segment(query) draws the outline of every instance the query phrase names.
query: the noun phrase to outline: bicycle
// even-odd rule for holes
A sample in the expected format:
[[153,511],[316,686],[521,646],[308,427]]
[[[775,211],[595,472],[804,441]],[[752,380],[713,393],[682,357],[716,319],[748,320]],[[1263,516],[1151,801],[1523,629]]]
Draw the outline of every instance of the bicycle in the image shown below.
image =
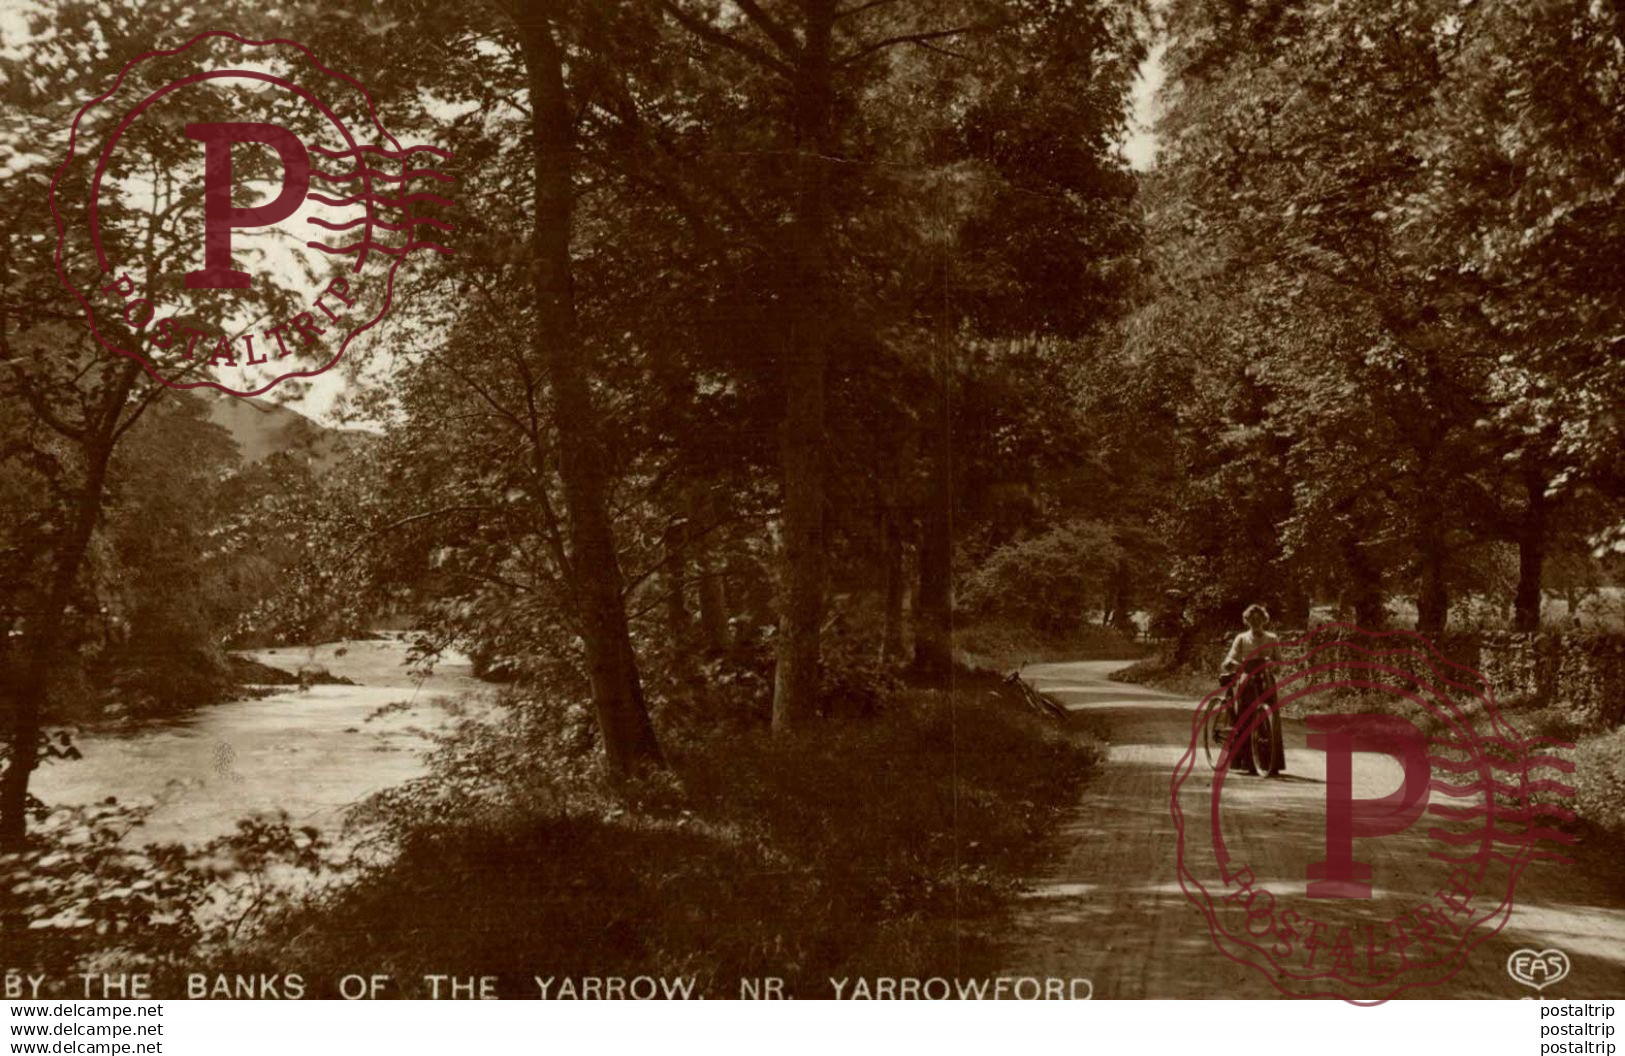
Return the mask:
[[1026,705],[1045,718],[1065,721],[1069,716],[1068,711],[1061,705],[1035,689],[1020,676],[1024,667],[1011,672],[1004,680],[1014,687]]
[[[1227,691],[1213,698],[1203,719],[1202,743],[1206,759],[1211,769],[1218,771],[1220,762],[1228,763],[1227,755],[1234,755],[1232,740],[1236,731],[1230,723],[1232,717],[1231,698],[1232,679],[1221,676],[1219,686]],[[1280,736],[1279,716],[1259,705],[1251,729],[1246,735],[1250,737],[1254,765],[1267,774],[1274,773],[1275,739]]]

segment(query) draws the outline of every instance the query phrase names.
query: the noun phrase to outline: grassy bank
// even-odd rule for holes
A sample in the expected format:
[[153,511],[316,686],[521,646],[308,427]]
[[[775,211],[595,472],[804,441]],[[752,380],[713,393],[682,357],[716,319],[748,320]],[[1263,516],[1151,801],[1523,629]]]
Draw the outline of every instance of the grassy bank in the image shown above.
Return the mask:
[[1173,664],[1163,652],[1157,651],[1144,656],[1135,663],[1112,673],[1109,677],[1114,681],[1145,685],[1197,699],[1201,699],[1217,688],[1217,669],[1207,670],[1205,664],[1200,667]]
[[1147,656],[1147,645],[1131,640],[1115,629],[1089,625],[1065,634],[1046,634],[1031,627],[1009,622],[983,622],[957,629],[954,636],[955,655],[960,663],[970,668],[1007,672],[1029,663],[1039,663],[1114,659],[1133,660]]
[[224,968],[244,971],[263,963],[321,981],[364,970],[415,982],[428,974],[497,975],[502,994],[536,996],[533,977],[682,976],[710,997],[738,997],[740,980],[775,975],[792,995],[826,996],[831,975],[974,975],[1022,882],[1051,850],[1047,842],[1100,756],[1097,741],[1028,714],[996,677],[963,673],[951,702],[942,692],[905,690],[874,718],[827,722],[790,739],[749,731],[670,745],[671,774],[618,790],[568,772],[570,765],[535,742],[540,725],[518,712],[503,731],[447,749],[433,777],[398,794],[380,813],[400,852],[312,905],[299,907]]

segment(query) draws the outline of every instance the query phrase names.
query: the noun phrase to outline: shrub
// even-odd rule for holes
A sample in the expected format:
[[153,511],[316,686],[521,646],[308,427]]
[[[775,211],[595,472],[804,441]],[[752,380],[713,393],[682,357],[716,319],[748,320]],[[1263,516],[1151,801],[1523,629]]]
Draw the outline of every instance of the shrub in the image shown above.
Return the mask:
[[[663,735],[680,737],[705,736],[718,731],[760,729],[770,722],[775,659],[771,637],[744,640],[727,649],[708,651],[694,658],[692,678],[685,683],[653,677],[649,680],[654,718]],[[820,653],[819,717],[863,717],[879,713],[903,686],[895,671],[877,657],[872,647],[850,638],[830,638]]]
[[292,891],[290,876],[316,874],[327,868],[327,845],[314,828],[293,828],[285,815],[244,818],[236,831],[195,848],[172,843],[137,846],[131,837],[155,805],[129,806],[110,799],[98,804],[40,811],[23,850],[0,854],[0,928],[4,935],[7,970],[40,970],[53,977],[66,977],[92,963],[148,969],[174,965],[210,942],[218,946],[248,933]]
[[1616,838],[1625,839],[1625,729],[1619,729],[1582,740],[1577,746],[1573,756],[1576,766],[1573,778],[1576,788],[1575,809],[1582,819]]
[[1145,647],[1131,640],[1114,628],[1095,626],[1077,627],[1069,633],[1054,635],[1043,633],[1022,625],[1003,623],[981,623],[955,630],[956,657],[965,666],[994,671],[1006,671],[1031,663],[1058,662],[1091,659],[1132,659],[1144,655]]
[[960,606],[970,617],[982,619],[1001,618],[1022,623],[1051,635],[1074,631],[1090,612],[1101,612],[1107,602],[1111,577],[1124,553],[1106,526],[1085,522],[1074,522],[1058,526],[1041,535],[999,547],[980,566],[964,578]]
[[1201,700],[1217,688],[1217,664],[1203,669],[1202,665],[1186,666],[1174,663],[1166,654],[1155,654],[1111,673],[1108,677],[1113,681],[1148,686]]

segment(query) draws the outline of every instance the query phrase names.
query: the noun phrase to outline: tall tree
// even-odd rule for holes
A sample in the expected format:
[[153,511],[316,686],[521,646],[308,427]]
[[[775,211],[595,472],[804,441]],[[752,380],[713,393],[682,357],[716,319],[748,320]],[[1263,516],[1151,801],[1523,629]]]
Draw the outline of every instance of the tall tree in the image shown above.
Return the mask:
[[[831,0],[786,0],[729,7],[663,0],[659,6],[694,42],[771,88],[779,99],[768,149],[791,160],[775,211],[785,221],[761,223],[780,261],[775,292],[785,323],[780,361],[783,390],[781,613],[774,705],[775,727],[791,729],[815,710],[829,534],[829,453],[834,449],[827,401],[832,339],[864,349],[884,333],[883,347],[925,349],[939,379],[927,418],[936,424],[924,445],[934,501],[925,504],[916,617],[916,654],[930,669],[945,670],[951,609],[951,502],[949,386],[967,307],[940,308],[962,293],[945,262],[961,249],[977,257],[976,307],[1011,303],[1049,283],[1011,330],[1043,331],[1075,310],[1055,286],[1090,241],[1072,226],[1101,221],[1091,200],[1116,179],[1106,198],[1120,197],[1127,182],[1120,172],[1103,178],[1138,45],[1132,31],[1135,8],[1102,4],[999,4],[952,0],[841,6]],[[971,182],[1009,183],[1008,192],[982,195],[984,224],[958,244],[954,229],[968,222],[963,191],[951,188],[956,165]],[[905,246],[927,248],[924,283],[893,283]],[[1090,260],[1082,270],[1086,286],[1097,273]],[[1058,250],[1067,264],[1040,261]],[[865,248],[888,247],[869,260]],[[879,232],[889,241],[865,242]]]
[[529,0],[511,8],[527,78],[533,154],[533,212],[530,239],[533,306],[531,342],[535,359],[544,364],[550,389],[570,547],[565,566],[571,600],[581,633],[593,700],[608,762],[619,773],[634,773],[663,763],[646,704],[628,629],[621,570],[609,512],[609,478],[590,370],[589,350],[579,337],[571,248],[575,187],[575,120],[566,81],[565,40],[557,19],[559,7],[544,0]]
[[1536,627],[1546,558],[1562,541],[1560,526],[1578,526],[1600,553],[1621,547],[1625,524],[1618,515],[1625,493],[1617,452],[1621,444],[1621,334],[1622,187],[1613,175],[1625,146],[1620,87],[1625,61],[1619,46],[1622,13],[1617,4],[1511,3],[1494,0],[1440,13],[1437,31],[1448,54],[1441,85],[1411,143],[1427,176],[1393,212],[1391,223],[1405,232],[1431,285],[1456,292],[1449,309],[1496,355],[1487,379],[1493,401],[1485,432],[1507,473],[1501,534],[1519,549],[1516,621],[1524,630]]

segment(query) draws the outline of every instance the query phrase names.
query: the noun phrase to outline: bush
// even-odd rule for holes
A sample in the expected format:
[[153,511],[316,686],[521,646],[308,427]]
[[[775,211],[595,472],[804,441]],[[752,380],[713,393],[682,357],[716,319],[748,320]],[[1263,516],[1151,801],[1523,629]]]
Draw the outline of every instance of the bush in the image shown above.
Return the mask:
[[867,642],[859,644],[848,639],[832,642],[822,650],[820,670],[819,714],[826,718],[857,718],[873,716],[885,709],[902,689],[902,682],[891,668],[877,657]]
[[1018,622],[1048,634],[1063,634],[1076,630],[1091,612],[1101,612],[1108,601],[1111,578],[1124,554],[1108,527],[1088,522],[1075,522],[1054,528],[1044,534],[1000,547],[964,579],[959,605],[970,617]]
[[1045,634],[1023,625],[997,622],[977,624],[955,630],[956,659],[965,666],[994,671],[1007,671],[1031,663],[1059,662],[1099,659],[1133,659],[1145,655],[1145,646],[1131,640],[1117,629],[1095,625],[1080,627],[1064,634]]
[[37,971],[61,979],[94,965],[134,970],[172,969],[208,946],[219,947],[251,932],[292,890],[291,877],[315,875],[328,867],[327,845],[314,828],[293,828],[285,814],[239,820],[237,831],[194,848],[173,843],[136,846],[133,834],[155,805],[131,806],[110,799],[95,805],[36,810],[36,822],[22,850],[0,854],[0,925],[8,971]]
[[1576,766],[1573,778],[1576,788],[1575,807],[1577,814],[1585,821],[1617,839],[1625,840],[1625,729],[1619,729],[1579,741],[1573,756]]
[[[680,737],[703,736],[723,730],[738,731],[764,728],[770,723],[775,659],[771,637],[744,640],[727,649],[708,651],[693,658],[692,678],[685,682],[653,676],[648,681],[653,715],[661,732]],[[872,646],[849,638],[830,638],[821,651],[818,715],[823,718],[872,716],[883,710],[903,685],[894,670],[876,656]]]
[[96,683],[108,687],[102,694],[104,716],[141,719],[169,717],[226,700],[233,694],[237,685],[225,656],[212,648],[165,650],[131,649],[113,652],[94,674]]
[[1113,681],[1147,686],[1201,700],[1217,688],[1218,664],[1207,667],[1203,665],[1184,666],[1174,663],[1169,656],[1159,653],[1111,673],[1109,678]]

